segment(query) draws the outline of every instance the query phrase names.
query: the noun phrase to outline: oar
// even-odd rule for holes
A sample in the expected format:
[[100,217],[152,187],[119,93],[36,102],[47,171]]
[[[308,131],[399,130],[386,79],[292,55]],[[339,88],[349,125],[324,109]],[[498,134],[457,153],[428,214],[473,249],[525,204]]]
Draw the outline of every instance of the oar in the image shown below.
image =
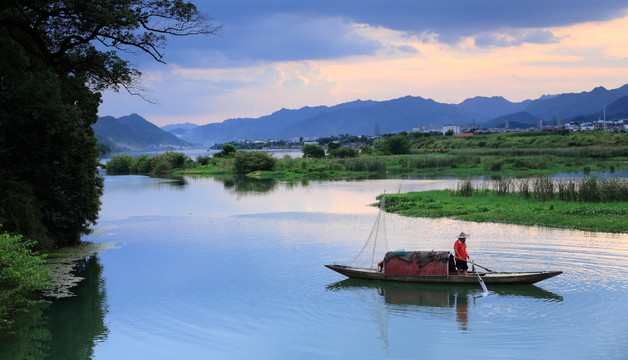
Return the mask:
[[484,295],[488,295],[488,290],[484,282],[477,271],[475,269],[475,265],[473,261],[469,258],[468,259],[471,263],[473,267],[473,270],[477,276],[480,284],[483,290],[484,294]]
[[476,263],[475,262],[475,266],[477,266],[489,272],[495,272],[492,270],[487,268]]

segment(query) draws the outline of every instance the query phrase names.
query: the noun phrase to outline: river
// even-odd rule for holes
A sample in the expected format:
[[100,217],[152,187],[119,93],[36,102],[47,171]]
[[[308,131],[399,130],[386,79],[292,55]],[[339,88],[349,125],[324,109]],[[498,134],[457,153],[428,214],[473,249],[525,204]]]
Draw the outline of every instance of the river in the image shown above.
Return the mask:
[[456,357],[491,359],[626,359],[628,355],[628,311],[623,301],[628,297],[628,235],[437,219],[411,218],[386,214],[386,237],[389,249],[450,250],[460,231],[472,234],[467,242],[469,254],[479,263],[494,270],[563,270],[563,274],[532,286],[490,286],[485,297],[480,286],[449,286],[386,283],[350,280],[322,266],[328,263],[343,263],[355,257],[369,236],[378,210],[371,205],[379,194],[455,187],[454,180],[389,180],[286,183],[267,181],[249,182],[188,177],[181,180],[158,179],[141,176],[106,176],[99,222],[85,241],[110,243],[114,246],[77,264],[76,275],[86,278],[71,290],[78,296],[61,299],[23,315],[16,325],[16,333],[3,339],[0,349],[2,359],[42,358],[59,359],[433,359]]

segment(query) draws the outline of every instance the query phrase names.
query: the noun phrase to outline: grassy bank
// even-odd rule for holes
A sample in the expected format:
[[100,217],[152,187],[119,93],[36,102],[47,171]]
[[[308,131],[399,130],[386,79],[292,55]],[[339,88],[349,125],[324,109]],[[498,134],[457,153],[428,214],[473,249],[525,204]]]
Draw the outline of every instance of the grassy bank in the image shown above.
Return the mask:
[[588,231],[623,233],[628,233],[628,202],[585,202],[567,201],[555,199],[545,201],[537,200],[532,197],[525,198],[516,193],[500,193],[495,190],[484,189],[472,192],[471,196],[458,196],[454,190],[443,190],[386,195],[386,211],[412,217],[447,217],[462,220],[481,222],[494,222],[527,225],[538,225],[556,228],[569,228]]

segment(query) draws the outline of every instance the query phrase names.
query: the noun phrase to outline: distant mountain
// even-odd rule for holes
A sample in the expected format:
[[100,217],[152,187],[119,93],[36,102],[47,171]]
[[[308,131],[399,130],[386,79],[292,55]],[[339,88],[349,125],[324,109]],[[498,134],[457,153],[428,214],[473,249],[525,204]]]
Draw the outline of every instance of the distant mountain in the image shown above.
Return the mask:
[[545,120],[549,120],[558,117],[565,119],[581,115],[592,114],[601,112],[604,107],[625,96],[628,96],[628,84],[617,89],[608,90],[603,87],[598,87],[589,92],[573,93],[569,93],[552,96],[550,97],[546,96],[528,103],[523,110],[540,117]]
[[[167,134],[178,137],[187,142],[206,146],[237,140],[312,138],[345,134],[362,135],[374,135],[377,127],[380,133],[395,133],[421,127],[427,129],[440,129],[444,125],[470,125],[503,128],[507,120],[510,129],[535,127],[541,119],[545,125],[577,119],[587,119],[598,116],[607,106],[607,116],[628,116],[628,98],[628,84],[610,91],[600,86],[589,92],[544,95],[537,99],[513,103],[500,96],[470,98],[458,104],[439,103],[434,100],[411,96],[385,101],[368,101],[358,100],[333,106],[304,107],[296,110],[284,109],[262,117],[229,119],[223,122],[197,126],[190,124],[171,125],[164,128]],[[129,147],[149,144],[153,146],[163,140],[142,141],[135,144],[118,133],[117,143]],[[124,133],[130,137],[131,129]],[[134,114],[135,121],[140,117]]]
[[180,124],[172,124],[166,125],[161,127],[161,129],[168,132],[172,132],[177,130],[178,129],[189,130],[198,127],[199,125],[187,122],[186,123]]
[[199,125],[187,122],[186,123],[180,124],[176,124],[168,125],[161,127],[161,129],[170,133],[171,133],[179,138],[183,138],[186,137],[191,130],[199,126]]
[[606,107],[606,114],[607,118],[611,118],[622,119],[628,118],[628,96],[624,96],[610,104]]
[[344,134],[373,135],[377,124],[381,133],[389,133],[412,130],[421,126],[428,128],[438,128],[445,124],[462,125],[471,123],[476,119],[482,122],[487,121],[488,117],[476,114],[449,104],[438,103],[430,99],[409,96],[386,101],[363,101],[359,100],[334,106],[305,107],[298,110],[283,109],[272,114],[255,119],[230,119],[223,122],[204,125],[191,130],[188,135],[182,138],[189,142],[207,145],[241,139],[287,139],[299,137],[312,138]]
[[480,114],[487,118],[495,118],[505,114],[509,114],[519,112],[523,110],[530,101],[530,99],[520,103],[513,103],[500,96],[488,97],[477,97],[467,99],[457,105],[457,107],[475,113]]
[[99,142],[111,147],[113,151],[137,151],[172,148],[173,149],[190,147],[190,144],[163,130],[136,114],[116,118],[110,116],[100,117],[92,127]]
[[541,118],[533,115],[527,112],[517,112],[517,113],[505,115],[501,116],[489,121],[485,125],[485,127],[490,129],[493,128],[506,128],[506,122],[508,122],[508,129],[525,128],[535,127],[538,126],[539,121]]

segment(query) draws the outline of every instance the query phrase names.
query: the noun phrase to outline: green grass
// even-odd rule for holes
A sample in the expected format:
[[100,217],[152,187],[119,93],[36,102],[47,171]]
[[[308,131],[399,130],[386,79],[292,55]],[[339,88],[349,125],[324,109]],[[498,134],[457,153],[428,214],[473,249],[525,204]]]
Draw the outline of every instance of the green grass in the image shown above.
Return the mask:
[[556,228],[569,228],[581,230],[620,233],[628,233],[628,202],[602,203],[589,203],[567,202],[557,200],[547,201],[539,201],[522,199],[514,195],[499,196],[492,190],[475,191],[471,197],[454,196],[450,190],[431,191],[386,195],[386,211],[412,217],[429,217],[433,218],[446,217],[469,221],[506,223],[526,225],[538,225]]

